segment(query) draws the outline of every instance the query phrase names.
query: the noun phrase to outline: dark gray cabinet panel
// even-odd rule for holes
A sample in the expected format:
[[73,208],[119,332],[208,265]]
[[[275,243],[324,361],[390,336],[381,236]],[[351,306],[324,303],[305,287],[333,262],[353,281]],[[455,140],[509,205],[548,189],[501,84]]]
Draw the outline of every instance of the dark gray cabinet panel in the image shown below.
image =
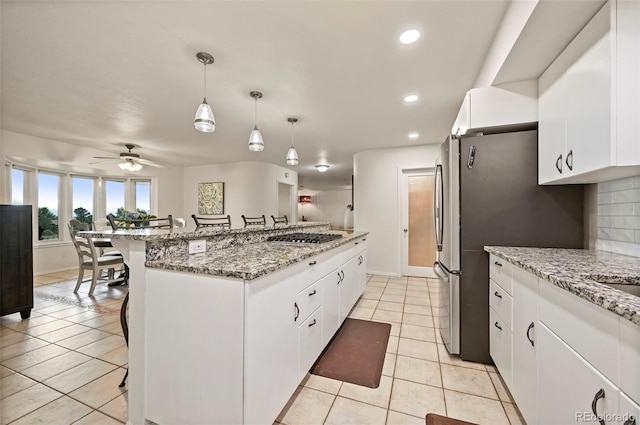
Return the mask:
[[22,319],[29,318],[33,306],[33,253],[32,230],[32,210],[30,205],[0,205],[0,316],[20,312]]

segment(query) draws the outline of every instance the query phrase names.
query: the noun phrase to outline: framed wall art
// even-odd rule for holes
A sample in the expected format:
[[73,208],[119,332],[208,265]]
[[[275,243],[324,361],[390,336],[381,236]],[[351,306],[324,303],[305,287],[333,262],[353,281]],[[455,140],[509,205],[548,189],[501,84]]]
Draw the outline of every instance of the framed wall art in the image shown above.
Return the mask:
[[209,183],[198,183],[198,214],[203,215],[217,215],[224,214],[224,182],[213,182]]

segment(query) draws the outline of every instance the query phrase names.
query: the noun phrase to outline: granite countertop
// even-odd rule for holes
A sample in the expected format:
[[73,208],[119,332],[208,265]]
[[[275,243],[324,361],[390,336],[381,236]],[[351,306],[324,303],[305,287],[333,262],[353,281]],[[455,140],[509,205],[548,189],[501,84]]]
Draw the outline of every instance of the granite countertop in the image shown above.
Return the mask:
[[595,279],[615,283],[640,284],[640,258],[605,252],[575,249],[508,247],[484,246],[486,251],[544,279],[559,287],[612,312],[640,326],[640,297],[613,288],[607,285],[599,283]]
[[155,241],[164,241],[186,239],[198,239],[204,236],[219,235],[225,235],[247,233],[268,232],[272,230],[290,230],[303,229],[309,227],[315,227],[324,225],[329,226],[329,222],[302,222],[294,224],[271,226],[252,226],[239,228],[225,229],[213,227],[205,227],[198,229],[191,227],[167,229],[123,229],[115,230],[87,231],[81,231],[76,234],[79,236],[90,236],[98,238],[134,240]]
[[333,249],[357,239],[365,237],[369,232],[326,231],[326,233],[338,233],[344,237],[329,242],[318,244],[310,244],[279,242],[260,242],[222,249],[200,254],[178,256],[165,259],[145,262],[145,266],[151,268],[179,271],[235,278],[247,280],[252,280],[326,251]]

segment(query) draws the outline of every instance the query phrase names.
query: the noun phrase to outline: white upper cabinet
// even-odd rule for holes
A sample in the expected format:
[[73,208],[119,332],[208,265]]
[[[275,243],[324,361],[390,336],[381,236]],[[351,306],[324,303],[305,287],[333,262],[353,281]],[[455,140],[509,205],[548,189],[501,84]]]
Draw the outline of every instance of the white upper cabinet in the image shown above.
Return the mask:
[[591,183],[640,174],[640,2],[628,0],[610,0],[594,17],[558,57],[539,79],[539,184]]
[[530,80],[520,82],[488,87],[475,88],[468,91],[465,96],[457,117],[451,130],[452,134],[464,134],[471,130],[481,130],[495,127],[538,122],[537,93],[537,80]]

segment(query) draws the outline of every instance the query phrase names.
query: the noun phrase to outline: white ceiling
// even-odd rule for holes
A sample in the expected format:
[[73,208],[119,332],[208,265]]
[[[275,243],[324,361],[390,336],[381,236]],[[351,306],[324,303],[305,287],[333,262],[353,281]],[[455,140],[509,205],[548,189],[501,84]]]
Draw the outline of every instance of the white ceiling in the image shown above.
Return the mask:
[[[284,166],[292,132],[286,117],[297,116],[294,139],[301,163],[291,168],[298,171],[300,184],[310,189],[350,186],[353,154],[363,150],[440,142],[448,134],[465,91],[472,87],[509,0],[417,1],[35,1],[2,1],[1,24],[2,129],[118,153],[124,151],[124,143],[134,143],[140,156],[171,165],[187,166],[250,160],[270,162]],[[527,34],[529,40],[542,40],[549,48],[535,54],[543,57],[533,72],[539,74],[589,17],[568,17],[570,30],[562,29],[560,37],[543,22]],[[216,63],[207,67],[207,98],[215,113],[217,124],[215,133],[202,134],[193,129],[193,116],[203,94],[203,67],[194,56],[199,50],[213,54]],[[254,118],[254,101],[248,95],[254,89],[265,94],[258,106],[258,123],[267,146],[263,152],[248,152],[247,142]],[[501,75],[502,80],[531,78],[531,64],[512,59]],[[423,34],[417,43],[405,47],[397,38],[407,28],[418,28]],[[324,159],[332,167],[322,175],[313,166]],[[402,99],[409,92],[421,96],[415,104],[405,104]],[[546,4],[564,3],[591,14],[577,2],[550,2]],[[406,135],[416,130],[421,138],[411,142]],[[532,44],[522,41],[523,50]]]

